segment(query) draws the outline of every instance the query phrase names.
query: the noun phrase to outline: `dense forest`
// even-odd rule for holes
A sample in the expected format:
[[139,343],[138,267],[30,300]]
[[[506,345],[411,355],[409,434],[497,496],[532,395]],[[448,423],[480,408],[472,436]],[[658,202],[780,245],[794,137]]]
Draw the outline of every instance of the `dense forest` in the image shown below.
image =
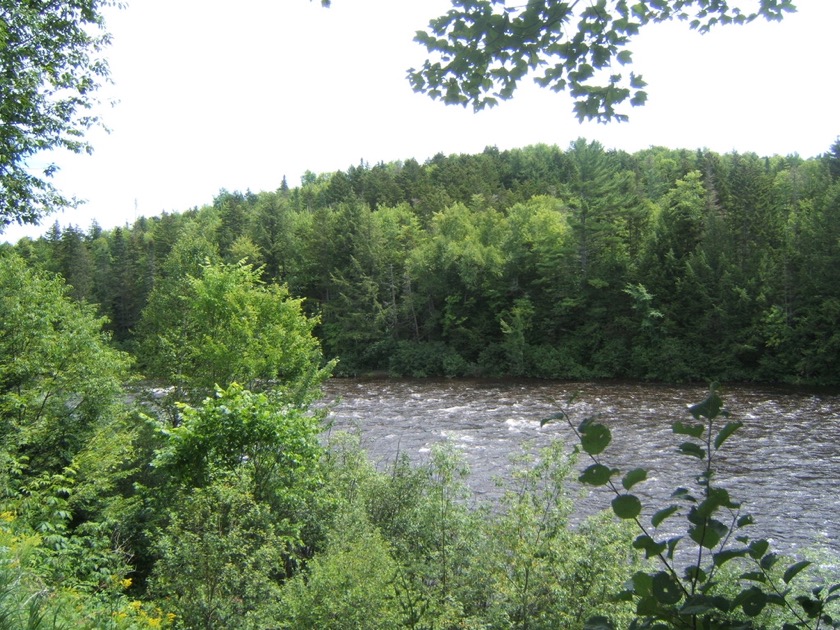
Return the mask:
[[[440,445],[421,463],[403,457],[377,470],[354,435],[326,432],[320,385],[333,374],[484,375],[567,378],[734,379],[837,385],[840,299],[840,140],[822,157],[808,160],[653,148],[630,156],[579,139],[566,150],[544,146],[358,167],[327,175],[306,174],[301,185],[258,194],[221,192],[210,206],[149,218],[112,230],[55,226],[44,236],[0,249],[0,629],[116,628],[439,629],[840,627],[835,558],[798,577],[809,561],[782,562],[766,540],[752,537],[753,519],[714,477],[717,453],[742,425],[727,416],[715,391],[673,424],[681,453],[698,471],[695,488],[677,488],[670,505],[649,515],[631,489],[648,477],[641,466],[624,474],[599,460],[611,439],[608,426],[560,411],[545,422],[567,422],[580,443],[512,453],[512,472],[500,481],[500,499],[485,503],[470,494],[464,462],[454,448]],[[575,476],[580,482],[613,489],[612,512],[585,518],[575,515]],[[687,520],[685,537],[658,527],[679,517]]]
[[[43,238],[0,245],[0,630],[115,629],[392,630],[540,630],[840,628],[840,588],[837,557],[781,558],[716,474],[722,452],[744,423],[730,417],[716,388],[672,423],[677,455],[693,476],[661,506],[647,505],[645,463],[622,473],[609,462],[612,431],[596,417],[576,418],[561,407],[540,423],[564,422],[575,442],[513,453],[495,499],[483,500],[469,492],[465,462],[451,444],[438,445],[422,462],[402,457],[376,468],[354,435],[330,430],[321,385],[333,375],[498,376],[576,379],[625,378],[677,381],[746,380],[837,387],[840,334],[840,139],[816,159],[652,148],[631,155],[580,139],[565,150],[546,146],[359,166],[328,174],[306,173],[300,185],[261,193],[221,191],[210,206],[135,221],[114,229],[54,225]],[[623,120],[618,104],[645,102],[644,80],[613,68],[633,61],[626,47],[639,29],[679,17],[703,33],[717,25],[780,19],[795,8],[788,0],[764,0],[752,11],[708,0],[592,3],[575,16],[575,2],[452,1],[452,9],[416,35],[433,57],[408,75],[413,88],[445,102],[483,107],[512,96],[520,79],[540,68],[539,85],[570,92],[578,119]],[[105,0],[0,2],[0,232],[11,223],[34,223],[75,203],[54,186],[50,151],[89,152],[88,132],[99,125],[97,91],[109,78],[105,10],[122,4]],[[612,510],[585,518],[575,513],[576,482],[604,490]]]
[[75,298],[96,305],[119,347],[134,353],[143,374],[159,377],[161,368],[143,351],[180,278],[198,274],[204,262],[248,263],[259,271],[259,283],[282,286],[320,321],[314,329],[327,357],[339,359],[336,374],[385,373],[402,376],[501,375],[565,379],[624,378],[672,381],[735,380],[827,385],[840,384],[840,141],[817,159],[653,148],[630,154],[580,139],[565,150],[547,145],[502,151],[490,148],[477,155],[438,155],[422,164],[415,161],[359,165],[330,174],[305,173],[300,186],[262,193],[221,191],[210,206],[149,218],[112,230],[55,226],[41,239],[20,241],[13,249],[34,267],[62,275]]

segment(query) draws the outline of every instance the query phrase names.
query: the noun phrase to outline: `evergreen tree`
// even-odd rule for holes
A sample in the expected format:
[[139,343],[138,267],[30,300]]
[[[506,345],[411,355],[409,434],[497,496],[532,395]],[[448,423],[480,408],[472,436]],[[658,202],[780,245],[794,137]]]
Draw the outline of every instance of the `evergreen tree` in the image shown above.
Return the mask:
[[71,225],[64,229],[61,234],[61,240],[58,248],[56,264],[57,270],[62,276],[70,287],[70,293],[75,300],[89,300],[93,294],[93,262],[86,242],[86,238],[79,228]]

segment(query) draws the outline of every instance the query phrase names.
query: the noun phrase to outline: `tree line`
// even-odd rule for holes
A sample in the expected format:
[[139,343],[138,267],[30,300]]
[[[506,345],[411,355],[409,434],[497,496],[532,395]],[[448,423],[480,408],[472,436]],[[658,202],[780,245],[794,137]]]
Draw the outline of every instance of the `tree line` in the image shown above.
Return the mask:
[[157,316],[153,306],[179,279],[195,273],[204,261],[247,262],[260,270],[259,282],[285,286],[320,323],[314,328],[328,358],[338,358],[337,374],[383,372],[403,376],[499,375],[550,378],[632,378],[669,381],[732,380],[836,385],[838,357],[840,188],[840,142],[820,157],[809,159],[652,148],[631,154],[580,139],[565,149],[542,145],[503,151],[489,148],[477,155],[438,155],[425,162],[364,163],[330,174],[305,173],[300,186],[259,193],[221,191],[209,206],[148,218],[111,230],[53,226],[42,239],[19,241],[13,248],[32,265],[63,275],[74,297],[97,305],[117,343],[136,354],[142,368],[152,368],[139,353]]
[[441,447],[425,464],[401,458],[390,471],[377,471],[352,435],[324,436],[324,411],[311,406],[333,364],[324,362],[301,303],[278,288],[262,285],[250,265],[202,262],[199,271],[180,287],[189,298],[166,303],[175,311],[157,331],[158,341],[146,350],[168,368],[160,391],[132,386],[130,355],[113,347],[94,308],[71,297],[71,289],[55,274],[33,269],[13,251],[0,254],[0,598],[0,628],[74,628],[138,630],[144,628],[341,628],[512,627],[539,616],[572,628],[595,610],[629,620],[628,605],[610,603],[608,596],[636,565],[625,528],[600,516],[576,531],[568,527],[572,504],[562,486],[574,460],[559,443],[539,457],[525,451],[507,488],[504,511],[472,505],[465,483],[466,470],[454,449]]
[[[641,467],[624,474],[596,459],[577,480],[614,489],[613,512],[575,522],[571,479],[579,458],[559,441],[543,451],[522,448],[492,505],[474,499],[465,485],[468,473],[457,452],[444,444],[419,463],[404,457],[378,470],[352,435],[326,433],[320,385],[335,372],[387,370],[396,374],[494,374],[581,377],[638,373],[685,379],[777,365],[831,365],[833,251],[839,245],[830,221],[838,190],[835,155],[806,160],[654,150],[631,156],[580,140],[565,151],[545,146],[370,167],[305,178],[301,186],[260,194],[222,192],[208,207],[147,219],[111,230],[54,227],[45,237],[2,247],[0,256],[0,628],[452,628],[837,627],[839,590],[830,560],[799,578],[808,561],[782,562],[766,540],[746,535],[754,521],[714,477],[714,455],[742,424],[712,425],[725,410],[715,396],[691,409],[698,423],[674,423],[682,454],[704,465],[695,488],[678,488],[674,501],[642,525],[642,501],[629,491],[648,476]],[[574,430],[586,457],[600,458],[610,441],[609,428],[586,417]],[[687,537],[673,537],[658,527],[668,517],[688,519]],[[833,383],[826,368],[805,375],[813,382]],[[781,189],[789,185],[788,205],[766,192]],[[746,189],[725,187],[738,174]]]
[[[491,503],[473,498],[466,484],[468,471],[453,445],[437,445],[425,461],[413,462],[405,455],[377,470],[353,435],[324,432],[326,410],[313,404],[336,362],[324,361],[313,329],[316,323],[283,288],[260,282],[260,272],[247,263],[201,262],[193,276],[171,278],[172,292],[149,299],[145,357],[159,372],[156,389],[134,383],[131,355],[115,348],[93,306],[76,300],[60,276],[32,268],[19,254],[0,252],[0,559],[0,628],[76,628],[134,630],[153,628],[351,629],[432,628],[530,629],[559,627],[595,630],[702,627],[725,629],[839,627],[836,560],[826,559],[801,578],[810,561],[784,561],[764,539],[750,535],[755,521],[720,484],[713,472],[718,451],[743,423],[715,424],[715,418],[726,413],[717,394],[690,408],[696,422],[675,421],[674,432],[685,440],[678,450],[702,467],[693,488],[680,488],[645,527],[640,497],[629,492],[648,477],[643,467],[622,474],[599,460],[611,440],[609,428],[591,418],[573,420],[563,409],[542,422],[568,421],[585,455],[594,459],[577,480],[613,489],[612,512],[575,520],[573,475],[580,454],[558,440],[539,452],[524,444],[499,482],[500,498]],[[659,525],[678,516],[688,520],[686,536]]]
[[[579,140],[566,151],[547,147],[353,167],[342,173],[305,175],[300,186],[261,194],[221,192],[209,207],[146,219],[112,230],[53,227],[45,238],[0,246],[0,628],[144,628],[489,628],[836,627],[840,584],[799,578],[807,560],[782,568],[767,542],[741,533],[753,520],[714,480],[713,456],[741,425],[712,426],[724,409],[715,394],[690,410],[697,423],[674,423],[684,455],[706,461],[694,489],[678,488],[674,504],[652,515],[650,531],[641,525],[641,499],[628,492],[648,474],[639,467],[623,476],[597,459],[611,440],[608,428],[587,418],[576,428],[564,411],[544,421],[568,419],[584,453],[595,459],[578,480],[614,489],[613,512],[622,523],[603,514],[571,527],[572,499],[565,485],[577,458],[560,444],[518,454],[498,505],[473,504],[463,483],[467,472],[455,452],[443,446],[418,465],[401,458],[387,471],[376,470],[352,436],[323,434],[320,384],[333,373],[380,371],[408,375],[625,376],[686,380],[707,376],[836,384],[836,220],[840,143],[815,160],[653,149],[630,155]],[[2,110],[0,224],[35,222],[55,208],[73,205],[50,184],[53,164],[37,174],[25,162],[45,149],[90,150],[83,133],[98,120],[84,114],[109,70],[100,53],[107,40],[99,0],[18,3],[2,0]],[[501,33],[508,42],[487,52],[503,61],[517,49],[567,60],[543,79],[561,89],[568,78],[582,117],[608,117],[629,91],[587,84],[593,67],[630,59],[621,48],[640,26],[670,18],[672,8],[600,4],[585,11],[572,47],[558,46],[554,32],[523,37],[522,26],[547,11],[568,22],[568,6],[536,2],[518,15],[496,14],[486,2],[471,2],[429,27],[461,44],[465,18],[477,39]],[[453,82],[428,63],[413,84],[437,97],[443,80],[456,103],[493,85]],[[662,540],[656,526],[673,515],[688,519],[687,537],[699,549],[681,577],[676,571],[680,536]],[[695,28],[756,17],[699,2]],[[758,15],[776,19],[793,6],[782,0],[763,3]],[[499,77],[507,99],[526,68]],[[690,1],[673,3],[679,17],[694,9]],[[432,50],[446,53],[446,40],[426,40]],[[135,383],[141,373],[160,387]],[[646,533],[633,539],[632,521]]]

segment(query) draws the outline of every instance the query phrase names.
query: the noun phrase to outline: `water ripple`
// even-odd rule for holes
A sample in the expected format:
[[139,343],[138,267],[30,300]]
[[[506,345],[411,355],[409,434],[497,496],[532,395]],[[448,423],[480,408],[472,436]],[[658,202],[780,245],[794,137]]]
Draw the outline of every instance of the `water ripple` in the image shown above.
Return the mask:
[[[660,507],[676,485],[693,485],[697,462],[675,454],[681,440],[671,432],[671,422],[689,419],[687,407],[705,397],[705,388],[638,384],[537,382],[370,380],[335,379],[327,383],[325,404],[331,404],[330,418],[334,429],[357,431],[374,460],[387,466],[400,453],[406,453],[415,461],[425,461],[432,445],[449,439],[464,454],[472,472],[469,482],[477,495],[493,499],[499,491],[493,480],[510,469],[509,458],[529,442],[540,447],[559,439],[571,444],[576,440],[568,425],[554,422],[541,428],[540,421],[563,407],[576,422],[593,415],[610,425],[614,442],[604,454],[605,462],[626,471],[641,465],[649,469],[649,478],[637,492]],[[719,455],[719,481],[757,517],[753,536],[772,537],[783,551],[795,551],[820,536],[833,552],[840,553],[840,488],[840,396],[807,394],[774,389],[727,387],[723,395],[732,417],[745,423],[740,434],[726,443]],[[609,505],[610,497],[599,490],[571,488],[582,511],[591,512]],[[573,403],[566,401],[577,392]]]

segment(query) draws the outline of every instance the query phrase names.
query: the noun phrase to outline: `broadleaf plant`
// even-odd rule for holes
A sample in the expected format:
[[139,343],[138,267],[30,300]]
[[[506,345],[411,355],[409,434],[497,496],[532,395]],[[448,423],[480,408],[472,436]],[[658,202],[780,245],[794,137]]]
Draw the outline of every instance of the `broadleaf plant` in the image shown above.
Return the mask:
[[[583,451],[593,460],[578,480],[584,484],[608,487],[615,495],[611,508],[618,518],[634,521],[642,533],[632,543],[633,548],[658,561],[658,566],[649,573],[638,571],[619,597],[636,603],[636,616],[630,630],[652,628],[752,629],[766,627],[765,619],[771,618],[783,628],[840,628],[840,619],[831,618],[828,605],[840,598],[840,584],[820,585],[804,594],[792,594],[793,581],[812,564],[806,560],[794,562],[780,572],[776,566],[782,559],[764,539],[752,540],[743,530],[755,522],[716,480],[716,456],[721,447],[742,428],[743,422],[731,421],[719,428],[718,419],[730,416],[713,384],[706,399],[688,408],[695,422],[676,422],[671,426],[675,435],[686,436],[690,439],[678,445],[677,452],[703,464],[697,478],[698,490],[679,487],[670,496],[676,503],[654,511],[648,527],[640,517],[646,511],[640,498],[627,492],[647,479],[647,470],[636,468],[624,474],[598,459],[611,443],[611,433],[606,426],[589,417],[576,427],[567,412],[555,413],[548,421],[563,419],[577,435]],[[665,537],[657,531],[664,521],[679,515],[686,519],[686,535]],[[613,628],[604,616],[590,618],[584,628]],[[740,563],[735,571],[730,570],[735,563]]]

